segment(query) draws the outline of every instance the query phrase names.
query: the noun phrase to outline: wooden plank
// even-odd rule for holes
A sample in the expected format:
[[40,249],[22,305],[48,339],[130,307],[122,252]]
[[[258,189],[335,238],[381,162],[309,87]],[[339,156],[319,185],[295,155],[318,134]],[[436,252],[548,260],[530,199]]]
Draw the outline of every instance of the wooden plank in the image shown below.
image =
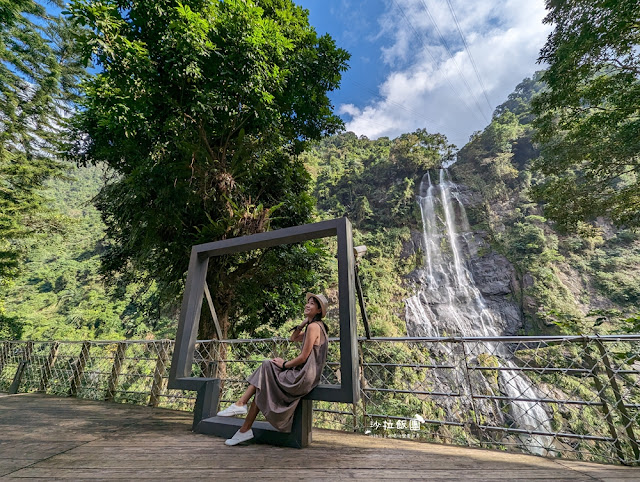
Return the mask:
[[[41,462],[38,467],[77,467],[145,469],[149,468],[176,467],[187,459],[191,468],[213,468],[217,467],[242,468],[251,465],[265,464],[277,458],[277,454],[268,450],[259,455],[256,450],[247,450],[240,453],[230,451],[219,438],[216,443],[198,449],[192,446],[180,448],[172,447],[170,451],[164,446],[146,452],[128,446],[125,452],[116,450],[114,446],[107,450],[95,447],[94,443],[89,443],[81,450],[74,450]],[[558,470],[557,465],[552,463],[535,466],[526,463],[517,463],[506,461],[463,459],[457,456],[442,457],[435,454],[428,458],[413,456],[404,456],[396,451],[385,454],[375,451],[367,453],[355,453],[345,454],[334,449],[327,452],[315,451],[311,453],[305,452],[305,469],[322,469],[328,467],[339,470],[358,468],[402,469],[410,466],[427,470],[437,467],[455,467],[459,470]],[[286,451],[278,461],[278,468],[295,470],[300,468],[300,459],[296,457],[287,457]],[[88,452],[85,448],[94,448],[93,454]],[[120,456],[126,452],[126,458]]]
[[0,459],[0,477],[20,469],[28,466],[38,461],[38,459],[14,458],[15,459],[6,460]]
[[426,480],[586,480],[639,480],[640,469],[539,457],[505,452],[416,442],[411,440],[378,438],[348,432],[314,429],[313,444],[302,450],[254,444],[238,447],[227,447],[223,439],[190,432],[191,414],[183,412],[72,399],[64,399],[38,394],[30,394],[0,398],[0,476],[11,477],[129,479],[185,479],[189,478],[225,480],[247,477],[247,468],[251,466],[251,478],[258,480],[335,480],[340,477],[361,480]]
[[561,480],[585,480],[571,473],[562,474],[552,470],[540,470],[470,471],[462,473],[454,469],[428,470],[424,471],[407,468],[395,470],[373,469],[348,469],[336,474],[328,467],[320,469],[309,469],[303,468],[304,461],[300,461],[300,466],[295,469],[284,470],[279,468],[260,468],[258,474],[252,465],[250,469],[246,466],[241,469],[232,469],[221,467],[205,470],[201,468],[188,466],[180,468],[175,467],[170,469],[149,468],[134,474],[128,468],[116,468],[107,470],[99,468],[48,469],[37,467],[28,467],[10,475],[14,477],[69,478],[96,478],[105,479],[114,478],[159,479],[200,480],[204,479],[217,480],[235,480],[246,479],[248,473],[259,480],[329,480],[333,482],[338,479],[375,480],[452,480],[511,481],[515,479],[560,481]]
[[46,443],[25,445],[18,442],[12,445],[6,447],[2,447],[2,454],[0,461],[14,460],[20,458],[30,459],[34,461],[43,460],[74,448],[87,442],[83,441],[61,442],[47,441]]

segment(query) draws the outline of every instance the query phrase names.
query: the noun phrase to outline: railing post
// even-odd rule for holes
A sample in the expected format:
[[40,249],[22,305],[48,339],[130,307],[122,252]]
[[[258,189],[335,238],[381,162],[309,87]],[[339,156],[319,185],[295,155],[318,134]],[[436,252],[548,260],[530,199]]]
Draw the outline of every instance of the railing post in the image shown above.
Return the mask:
[[69,392],[69,396],[76,396],[79,385],[80,385],[82,376],[84,372],[85,367],[89,357],[90,346],[90,342],[85,342],[82,344],[82,348],[78,358],[72,365],[72,372],[73,376]]
[[26,367],[30,362],[32,357],[33,345],[33,341],[29,341],[25,343],[25,348],[23,354],[23,359],[19,363],[16,370],[12,383],[8,391],[9,394],[14,394],[18,393],[19,387]]
[[[364,351],[361,344],[366,343],[362,340],[358,340],[358,350],[360,370],[360,386],[362,407],[363,413],[362,417],[363,427],[363,432],[367,431],[367,414],[366,397],[366,393],[365,389],[367,386],[367,381],[365,376],[364,367],[365,366],[364,359]],[[354,424],[356,423],[354,419]]]
[[458,341],[452,340],[451,343],[457,343],[461,348],[457,350],[462,352],[463,363],[460,364],[460,368],[463,372],[464,384],[462,379],[459,382],[459,387],[460,397],[462,398],[466,391],[468,395],[469,405],[473,413],[473,420],[467,419],[463,421],[466,429],[471,433],[474,426],[480,431],[481,431],[483,436],[481,440],[481,445],[487,438],[484,429],[480,429],[480,424],[478,420],[478,412],[476,408],[473,393],[473,386],[470,377],[470,372],[468,364],[468,358],[465,341]]
[[24,355],[24,360],[28,362],[29,364],[32,360],[32,356],[34,343],[33,341],[27,341],[26,343]]
[[57,356],[59,348],[60,343],[56,341],[52,344],[47,360],[45,364],[42,368],[40,374],[40,378],[39,391],[46,392],[47,386],[52,373],[53,367],[55,363]]
[[8,355],[10,351],[10,343],[11,342],[7,341],[0,345],[0,375],[1,375],[5,365],[8,358]]
[[117,388],[118,380],[125,357],[127,345],[127,342],[118,342],[113,364],[109,378],[108,377],[107,390],[105,396],[105,401],[113,402]]
[[168,358],[169,344],[165,340],[157,345],[158,356],[156,362],[153,381],[148,405],[154,407],[158,406],[160,397],[163,387],[164,376],[166,365]]
[[625,407],[621,392],[615,377],[608,355],[604,346],[600,340],[596,340],[596,346],[598,347],[615,399],[615,407],[619,413],[625,428],[626,433],[629,439],[635,458],[635,462],[640,462],[640,448],[634,433],[631,420]]
[[598,393],[599,398],[602,404],[602,409],[609,431],[610,435],[613,439],[614,446],[619,459],[622,463],[624,460],[624,453],[622,449],[608,403],[604,394],[605,387],[604,386],[599,378],[599,371],[596,362],[589,353],[588,341],[583,342],[584,350],[584,356],[586,361]]
[[22,376],[25,368],[28,362],[25,360],[19,361],[19,363],[11,385],[8,391],[9,394],[14,394],[18,393],[19,388]]

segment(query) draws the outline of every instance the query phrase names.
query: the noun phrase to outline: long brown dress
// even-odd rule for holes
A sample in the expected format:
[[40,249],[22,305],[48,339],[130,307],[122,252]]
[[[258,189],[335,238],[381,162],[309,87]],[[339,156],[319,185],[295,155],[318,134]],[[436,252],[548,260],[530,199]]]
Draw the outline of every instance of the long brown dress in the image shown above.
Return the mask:
[[[321,375],[327,358],[328,346],[328,337],[322,322],[318,322],[321,328],[320,343],[312,347],[312,351],[304,364],[284,369],[278,367],[270,360],[264,360],[261,365],[246,380],[257,388],[254,401],[269,423],[280,432],[291,432],[294,412],[301,398],[307,394],[319,384]],[[302,345],[303,347],[306,338],[307,330],[305,329]]]

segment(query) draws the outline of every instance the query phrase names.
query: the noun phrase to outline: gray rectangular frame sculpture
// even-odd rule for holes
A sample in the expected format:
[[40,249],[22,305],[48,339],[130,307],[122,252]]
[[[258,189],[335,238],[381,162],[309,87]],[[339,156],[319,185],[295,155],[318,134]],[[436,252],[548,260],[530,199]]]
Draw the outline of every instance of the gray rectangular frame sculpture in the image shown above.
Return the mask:
[[292,434],[282,434],[265,422],[255,422],[254,427],[255,441],[297,447],[307,446],[310,441],[311,427],[311,400],[318,400],[348,403],[354,403],[359,400],[360,392],[358,370],[354,262],[351,222],[345,217],[331,220],[193,246],[191,254],[174,350],[169,377],[168,388],[198,391],[194,415],[193,431],[231,437],[239,425],[237,419],[212,416],[218,404],[220,379],[191,377],[192,368],[209,261],[211,257],[248,251],[333,236],[337,237],[339,320],[340,329],[340,366],[341,380],[339,385],[319,385],[303,398],[295,412]]

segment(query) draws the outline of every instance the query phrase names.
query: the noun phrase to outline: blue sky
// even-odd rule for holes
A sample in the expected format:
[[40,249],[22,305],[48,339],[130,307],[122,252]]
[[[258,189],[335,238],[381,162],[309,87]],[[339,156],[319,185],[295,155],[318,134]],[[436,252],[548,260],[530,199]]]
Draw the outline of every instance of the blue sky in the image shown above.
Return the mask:
[[298,4],[309,10],[311,23],[319,34],[330,33],[338,45],[351,53],[350,69],[343,75],[342,88],[330,95],[336,110],[346,122],[347,130],[372,138],[383,136],[395,137],[402,133],[421,128],[445,134],[451,142],[462,147],[474,131],[483,129],[487,125],[496,106],[502,103],[520,81],[542,67],[535,63],[551,27],[542,23],[545,13],[543,0],[295,0]]
[[544,0],[293,0],[309,11],[311,23],[319,34],[329,33],[338,45],[351,53],[350,69],[344,73],[341,88],[330,95],[336,111],[345,121],[346,129],[373,139],[382,136],[394,137],[421,128],[445,134],[450,141],[462,148],[474,131],[481,130],[487,125],[496,106],[502,103],[519,82],[543,67],[536,60],[551,28],[541,22],[545,15]]

